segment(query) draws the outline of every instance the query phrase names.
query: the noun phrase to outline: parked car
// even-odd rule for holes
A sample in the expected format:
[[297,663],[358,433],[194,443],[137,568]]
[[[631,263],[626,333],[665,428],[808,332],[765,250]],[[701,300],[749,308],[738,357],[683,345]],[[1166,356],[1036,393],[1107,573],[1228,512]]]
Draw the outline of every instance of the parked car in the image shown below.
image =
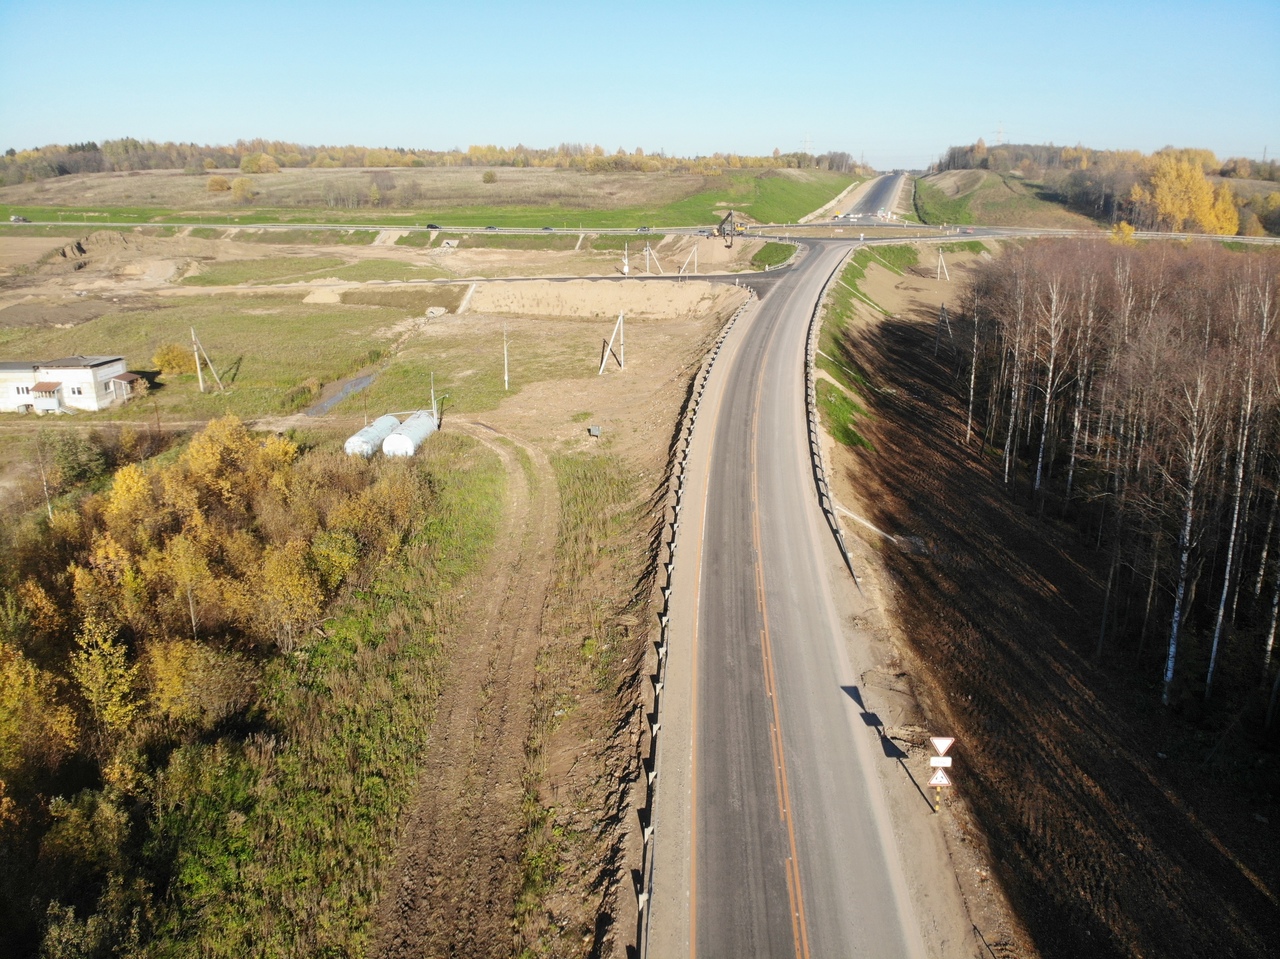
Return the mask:
[[439,230],[442,228],[438,224],[428,223],[426,228],[432,230]]
[[549,226],[545,226],[541,228],[544,231],[553,231],[554,229],[553,227]]
[[642,233],[648,233],[651,231],[651,227],[647,226],[642,226],[638,228],[637,232]]
[[496,231],[498,227],[490,225],[483,228],[487,231]]
[[30,223],[31,221],[27,218],[22,216],[16,215],[12,215],[9,220],[14,223]]

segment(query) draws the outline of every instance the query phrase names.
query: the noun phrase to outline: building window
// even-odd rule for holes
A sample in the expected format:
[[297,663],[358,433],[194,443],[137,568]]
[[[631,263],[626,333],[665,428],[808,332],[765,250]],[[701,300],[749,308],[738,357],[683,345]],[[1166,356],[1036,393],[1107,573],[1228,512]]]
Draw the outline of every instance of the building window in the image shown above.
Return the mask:
[[76,386],[72,386],[71,391],[72,395],[77,396],[83,395],[83,391],[82,387]]
[[16,389],[17,394],[21,396],[26,396],[30,395],[31,391],[31,387],[27,386],[17,386]]

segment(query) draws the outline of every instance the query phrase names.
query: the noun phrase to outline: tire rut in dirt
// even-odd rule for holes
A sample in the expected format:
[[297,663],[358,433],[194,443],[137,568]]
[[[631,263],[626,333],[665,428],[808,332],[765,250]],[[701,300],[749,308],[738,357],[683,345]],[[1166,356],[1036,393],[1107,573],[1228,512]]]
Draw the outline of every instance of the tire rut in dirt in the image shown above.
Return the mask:
[[499,546],[477,590],[475,612],[448,644],[449,674],[429,743],[419,794],[403,825],[386,896],[379,908],[372,954],[397,959],[427,955],[495,959],[513,953],[512,918],[521,880],[523,750],[530,720],[526,693],[534,679],[534,664],[557,513],[554,481],[546,464],[533,454],[541,469],[538,487],[531,491],[512,450],[479,431],[468,430],[497,453],[507,467],[511,500]]

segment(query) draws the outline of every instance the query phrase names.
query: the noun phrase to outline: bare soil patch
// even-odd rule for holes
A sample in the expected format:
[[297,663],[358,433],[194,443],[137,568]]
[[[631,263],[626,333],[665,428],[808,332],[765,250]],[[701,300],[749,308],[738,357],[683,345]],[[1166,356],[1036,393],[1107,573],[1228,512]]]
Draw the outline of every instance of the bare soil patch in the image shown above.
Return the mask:
[[67,240],[60,237],[17,237],[0,235],[0,275],[12,272],[16,267],[33,265],[49,252],[62,246]]
[[630,280],[595,282],[585,280],[562,282],[542,281],[479,284],[471,299],[470,308],[476,312],[502,314],[532,314],[581,317],[613,315],[625,311],[628,316],[645,317],[712,313],[735,296],[736,288],[696,281],[661,283]]
[[[1280,917],[1280,860],[1275,842],[1276,799],[1243,790],[1241,778],[1200,765],[1212,742],[1177,755],[1170,744],[1196,740],[1181,720],[1160,708],[1154,691],[1090,661],[1101,615],[1106,559],[1068,530],[1035,516],[1019,481],[1011,495],[991,461],[964,443],[965,412],[956,356],[945,343],[936,361],[933,352],[939,294],[925,277],[896,277],[872,268],[863,289],[897,316],[872,317],[844,342],[840,362],[865,371],[873,386],[863,398],[873,415],[858,426],[875,446],[871,451],[836,451],[836,490],[877,527],[899,538],[897,546],[868,533],[868,543],[879,552],[896,611],[898,644],[931,726],[956,735],[955,791],[945,806],[970,909],[984,886],[1000,883],[1027,929],[975,915],[991,955],[1000,957],[1257,956],[1272,954]],[[966,868],[958,847],[989,850],[995,874],[982,876],[980,860]]]
[[[446,415],[444,429],[462,429],[489,445],[505,460],[511,489],[499,548],[475,593],[473,610],[453,652],[419,794],[406,820],[377,920],[374,954],[388,956],[624,956],[634,920],[634,905],[626,890],[628,851],[638,849],[637,824],[626,816],[626,789],[639,773],[638,647],[646,618],[641,585],[650,569],[648,521],[624,527],[576,579],[565,579],[560,525],[564,522],[551,458],[587,454],[608,455],[632,481],[635,510],[665,481],[665,453],[691,375],[714,332],[746,291],[690,283],[684,294],[638,328],[624,370],[612,368],[603,376],[561,376],[527,384],[495,410],[464,417]],[[612,309],[615,283],[510,283],[495,287],[529,289],[531,295],[505,300],[550,340],[580,335],[581,320],[536,314],[529,307],[550,306],[579,314],[603,295]],[[487,337],[504,322],[495,316],[468,316],[402,324],[393,332],[402,347],[450,336],[460,323],[476,338]],[[588,306],[545,297],[544,286],[576,288]],[[531,802],[547,812],[538,829],[528,831]],[[594,651],[601,635],[618,644]],[[603,427],[599,440],[588,436],[589,424]],[[608,596],[602,610],[584,601]],[[609,655],[617,665],[605,668],[598,657]]]

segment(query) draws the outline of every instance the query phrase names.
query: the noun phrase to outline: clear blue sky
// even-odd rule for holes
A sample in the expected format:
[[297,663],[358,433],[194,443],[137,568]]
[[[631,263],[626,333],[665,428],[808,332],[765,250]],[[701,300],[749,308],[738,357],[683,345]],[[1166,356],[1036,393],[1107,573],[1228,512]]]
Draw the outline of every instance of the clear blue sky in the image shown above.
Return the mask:
[[881,168],[925,165],[951,145],[985,141],[1046,142],[1151,151],[1167,144],[1210,148],[1220,156],[1280,154],[1280,2],[1273,0],[1206,2],[916,2],[701,0],[634,2],[315,0],[210,3],[0,0],[0,149],[122,137],[218,144],[255,136],[307,143],[445,149],[479,143],[550,146],[566,141],[686,155],[802,149],[847,151]]

